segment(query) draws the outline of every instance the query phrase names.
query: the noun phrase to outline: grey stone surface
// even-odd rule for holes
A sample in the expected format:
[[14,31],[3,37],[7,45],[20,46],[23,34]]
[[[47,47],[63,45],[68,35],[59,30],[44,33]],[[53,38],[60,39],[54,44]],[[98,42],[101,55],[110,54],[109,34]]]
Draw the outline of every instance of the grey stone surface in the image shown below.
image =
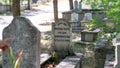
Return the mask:
[[81,64],[82,62],[83,55],[78,55],[80,56],[76,55],[74,56],[69,56],[67,57],[56,66],[55,68],[82,68]]
[[72,37],[71,39],[72,34],[71,36],[72,32],[71,34],[72,31],[70,27],[70,26],[69,22],[66,21],[62,19],[59,19],[59,20],[54,23],[53,22],[52,28],[53,26],[52,30],[53,28],[53,51],[54,49],[55,53],[56,51],[59,56],[60,57],[64,57],[71,54],[72,52],[71,47],[73,46],[71,45]]
[[114,55],[112,54],[107,54],[106,57],[105,64],[104,68],[113,68],[114,63],[115,63],[114,59]]
[[119,68],[120,66],[120,45],[116,45],[115,54],[115,61],[116,63],[114,65],[115,68]]
[[50,55],[46,53],[42,53],[44,54],[40,54],[40,63],[41,65],[47,61],[51,58],[51,55]]
[[120,43],[120,32],[116,37],[116,43]]
[[77,14],[79,13],[73,12],[71,14],[71,21],[74,22],[78,22],[79,15]]
[[95,62],[95,68],[104,68],[105,60],[107,51],[106,46],[107,45],[106,40],[102,39],[101,41],[97,43],[94,50]]
[[[4,29],[3,34],[3,39],[7,38],[11,38],[10,45],[12,47],[14,54],[16,60],[18,54],[20,50],[23,50],[23,54],[20,66],[22,68],[40,68],[40,33],[38,29],[32,25],[32,23],[27,19],[23,17],[15,17],[10,25],[9,25]],[[11,68],[11,65],[8,58],[10,57],[6,55],[8,54],[7,53],[3,53],[3,68]]]
[[98,34],[100,31],[100,29],[95,29],[97,30],[90,31],[86,29],[84,29],[83,31],[82,29],[81,36],[81,41],[90,42],[95,42],[97,39]]

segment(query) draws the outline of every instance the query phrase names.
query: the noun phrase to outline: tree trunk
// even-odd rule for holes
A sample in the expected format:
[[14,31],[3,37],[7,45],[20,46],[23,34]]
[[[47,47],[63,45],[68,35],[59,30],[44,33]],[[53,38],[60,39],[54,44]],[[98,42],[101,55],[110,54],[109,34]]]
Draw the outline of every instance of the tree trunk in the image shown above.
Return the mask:
[[55,21],[58,20],[58,0],[53,0],[53,4],[54,12],[54,19]]
[[31,10],[31,0],[28,0],[28,8],[26,9]]
[[73,9],[73,0],[69,0],[70,11],[71,10]]
[[20,16],[20,0],[13,0],[12,7],[13,15],[14,17],[19,16]]

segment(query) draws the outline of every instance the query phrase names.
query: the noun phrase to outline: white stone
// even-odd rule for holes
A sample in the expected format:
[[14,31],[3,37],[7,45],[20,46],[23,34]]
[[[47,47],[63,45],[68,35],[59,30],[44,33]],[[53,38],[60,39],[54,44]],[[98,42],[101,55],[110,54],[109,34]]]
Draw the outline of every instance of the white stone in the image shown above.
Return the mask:
[[79,15],[77,14],[79,13],[73,12],[71,15],[71,21],[74,22],[78,22]]

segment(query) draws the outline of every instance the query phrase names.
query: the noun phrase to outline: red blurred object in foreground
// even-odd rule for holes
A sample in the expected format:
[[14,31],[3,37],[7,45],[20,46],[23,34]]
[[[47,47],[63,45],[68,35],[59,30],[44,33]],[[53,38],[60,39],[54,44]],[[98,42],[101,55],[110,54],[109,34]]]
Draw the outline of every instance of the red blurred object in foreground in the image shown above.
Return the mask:
[[7,38],[3,40],[0,40],[0,49],[2,49],[2,51],[6,51],[9,47],[10,38]]

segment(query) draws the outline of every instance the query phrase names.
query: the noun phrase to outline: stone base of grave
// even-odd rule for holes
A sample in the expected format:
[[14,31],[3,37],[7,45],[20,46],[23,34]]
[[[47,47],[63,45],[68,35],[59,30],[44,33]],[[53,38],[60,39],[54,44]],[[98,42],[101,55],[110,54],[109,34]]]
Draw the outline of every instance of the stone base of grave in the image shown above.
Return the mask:
[[95,45],[97,43],[93,42],[90,42],[80,41],[75,42],[78,43],[85,45]]
[[72,31],[73,33],[77,33],[80,34],[81,32],[84,28],[85,27],[72,27]]
[[82,68],[82,65],[83,55],[81,54],[78,55],[78,54],[74,56],[69,56],[64,59],[62,59],[64,60],[60,62],[55,68]]
[[107,54],[106,57],[105,64],[104,68],[115,68],[113,67],[115,62],[115,58],[113,54]]
[[95,42],[97,39],[98,34],[100,31],[100,29],[98,29],[91,31],[84,29],[86,30],[82,30],[81,35],[81,41],[90,42]]
[[43,64],[51,58],[51,55],[47,54],[48,53],[44,53],[40,55],[40,65],[42,65]]
[[95,51],[94,49],[95,55],[95,68],[104,68],[105,61],[106,55],[106,48],[102,47],[98,48],[100,47],[95,47]]

